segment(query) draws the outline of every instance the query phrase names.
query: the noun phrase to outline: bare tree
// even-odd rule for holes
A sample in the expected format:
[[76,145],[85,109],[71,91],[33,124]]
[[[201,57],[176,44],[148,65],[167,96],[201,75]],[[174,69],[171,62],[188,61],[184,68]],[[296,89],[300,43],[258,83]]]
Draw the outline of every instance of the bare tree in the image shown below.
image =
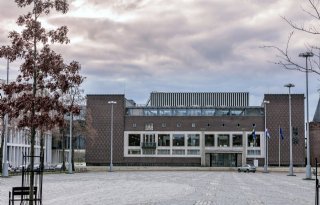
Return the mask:
[[71,153],[71,157],[69,160],[69,164],[72,168],[70,169],[74,170],[74,162],[73,158],[74,152],[74,148],[73,144],[74,140],[73,133],[74,128],[73,127],[74,117],[80,115],[80,110],[82,105],[83,106],[84,105],[84,101],[85,99],[83,95],[83,91],[79,86],[75,85],[75,86],[70,87],[67,93],[62,99],[62,101],[66,108],[68,112],[69,116],[69,120],[65,122],[65,125],[68,125],[68,129],[67,127],[64,129],[69,131],[69,145],[72,149],[70,150],[69,157]]
[[[11,41],[11,46],[2,46],[0,49],[0,58],[5,58],[12,62],[19,58],[25,60],[20,67],[20,72],[15,81],[7,85],[2,85],[1,88],[4,92],[9,100],[6,104],[11,108],[10,117],[18,119],[18,128],[29,127],[31,131],[30,140],[30,151],[29,155],[35,156],[35,143],[36,129],[50,130],[58,124],[62,125],[64,121],[64,116],[68,111],[65,106],[61,103],[60,98],[68,91],[70,87],[81,84],[83,79],[80,73],[80,67],[79,63],[74,61],[69,64],[64,63],[62,56],[51,50],[49,45],[55,43],[68,44],[69,40],[67,36],[68,30],[67,26],[62,26],[54,30],[47,31],[41,24],[40,17],[43,15],[49,15],[52,9],[65,14],[68,10],[68,3],[64,0],[14,0],[19,7],[29,7],[31,11],[26,14],[18,17],[17,24],[24,29],[20,32],[14,31],[10,32],[8,37]],[[31,205],[33,204],[34,174],[32,171],[29,178],[30,185],[30,193],[29,197]],[[34,167],[34,158],[31,157],[30,166]],[[39,92],[45,90],[49,93],[44,96]],[[14,101],[10,99],[14,96]]]
[[[306,0],[306,5],[302,9],[303,13],[305,14],[313,20],[316,20],[316,23],[310,24],[298,23],[294,20],[292,20],[287,17],[282,17],[282,19],[288,23],[292,27],[294,31],[289,34],[285,49],[277,46],[264,46],[264,48],[270,48],[274,49],[278,52],[277,56],[278,60],[274,63],[279,65],[286,69],[291,70],[295,70],[299,71],[306,72],[305,63],[300,63],[296,60],[296,56],[292,56],[290,53],[290,44],[295,32],[302,32],[308,35],[315,37],[320,34],[320,0]],[[313,72],[320,76],[320,69],[319,60],[315,59],[308,58],[309,63],[310,67],[308,67],[308,72]],[[316,45],[311,45],[306,42],[306,50],[313,53],[316,56],[320,57],[319,55],[320,47]]]

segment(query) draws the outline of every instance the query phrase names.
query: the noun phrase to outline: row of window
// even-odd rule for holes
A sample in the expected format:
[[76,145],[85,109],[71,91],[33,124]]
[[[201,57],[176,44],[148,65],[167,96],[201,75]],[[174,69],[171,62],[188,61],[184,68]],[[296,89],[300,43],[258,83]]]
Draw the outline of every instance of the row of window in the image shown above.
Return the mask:
[[132,108],[127,108],[126,115],[131,116],[263,116],[264,112],[263,107],[257,107],[235,108],[159,108],[141,107],[139,108],[136,107]]
[[[128,149],[128,155],[169,155],[174,155],[179,156],[183,155],[192,156],[200,156],[200,150],[198,149],[186,149],[188,150],[182,149],[141,149]],[[261,154],[261,150],[247,150],[247,155],[256,156],[260,156]]]
[[198,149],[186,149],[188,150],[182,149],[156,149],[158,150],[152,149],[128,149],[128,154],[131,155],[141,155],[141,153],[144,155],[200,155],[200,150]]
[[[169,146],[178,147],[186,147],[184,146],[193,147],[200,147],[200,134],[183,134],[185,133],[165,134],[167,133],[161,134],[149,133],[147,134],[128,134],[128,146],[133,147],[149,145],[161,147],[171,147]],[[243,146],[243,134],[205,134],[204,137],[206,147],[239,147]],[[254,135],[256,136],[255,140],[252,134],[247,134],[247,147],[260,147],[260,135],[258,134]]]

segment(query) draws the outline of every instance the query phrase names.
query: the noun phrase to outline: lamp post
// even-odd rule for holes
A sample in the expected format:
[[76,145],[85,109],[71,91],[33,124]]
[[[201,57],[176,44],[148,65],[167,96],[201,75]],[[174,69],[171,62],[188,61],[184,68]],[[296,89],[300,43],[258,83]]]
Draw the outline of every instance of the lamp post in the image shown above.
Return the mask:
[[69,156],[68,154],[69,158],[68,160],[69,162],[68,173],[71,174],[73,173],[72,166],[72,126],[73,118],[73,114],[74,113],[70,112],[70,121],[69,130],[70,128],[69,133],[70,133],[69,144]]
[[265,151],[266,149],[265,154],[265,160],[264,169],[264,173],[268,173],[268,140],[267,131],[268,133],[266,123],[267,116],[266,118],[267,114],[267,104],[271,102],[266,100],[265,100],[263,101],[264,107],[265,122],[264,127],[265,125]]
[[307,122],[306,123],[306,129],[307,147],[307,157],[306,174],[306,179],[311,179],[311,173],[310,156],[310,148],[309,131],[309,108],[308,91],[308,57],[312,57],[315,55],[311,52],[304,52],[306,53],[301,53],[300,52],[299,57],[304,57],[306,60],[306,116],[307,114],[306,118]]
[[[4,142],[3,149],[3,160],[2,173],[2,177],[8,177],[8,165],[9,167],[7,160],[7,147],[8,125],[8,114],[6,114],[4,118],[5,128]],[[9,80],[9,61],[7,58],[7,79],[6,83],[8,86]]]
[[293,164],[292,147],[292,131],[291,114],[291,88],[296,86],[295,85],[290,83],[283,86],[289,88],[289,126],[290,140],[289,138],[290,142],[290,159],[289,172],[288,176],[296,176],[293,173]]
[[110,144],[110,165],[109,172],[112,172],[113,164],[113,105],[117,103],[116,101],[108,101],[108,104],[111,104],[111,133],[110,137],[111,135]]

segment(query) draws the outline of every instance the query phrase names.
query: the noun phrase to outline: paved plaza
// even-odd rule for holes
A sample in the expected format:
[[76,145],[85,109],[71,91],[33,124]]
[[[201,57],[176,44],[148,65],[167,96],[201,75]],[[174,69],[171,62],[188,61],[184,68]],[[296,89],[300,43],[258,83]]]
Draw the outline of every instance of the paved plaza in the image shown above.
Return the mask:
[[[235,171],[129,171],[117,171],[113,172],[92,172],[71,174],[48,174],[44,175],[44,185],[43,204],[48,205],[159,205],[263,205],[310,205],[314,204],[315,192],[315,180],[303,180],[305,174],[299,172],[296,177],[288,176],[283,172],[278,172],[265,174],[260,172],[254,173],[239,173]],[[0,204],[8,204],[8,193],[12,186],[20,186],[21,180],[21,176],[13,176],[8,178],[0,178]]]

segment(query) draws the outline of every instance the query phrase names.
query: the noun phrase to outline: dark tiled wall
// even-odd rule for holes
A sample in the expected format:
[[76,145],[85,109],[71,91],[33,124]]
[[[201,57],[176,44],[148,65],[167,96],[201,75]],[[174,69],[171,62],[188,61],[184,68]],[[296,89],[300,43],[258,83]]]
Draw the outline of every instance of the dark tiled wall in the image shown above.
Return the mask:
[[87,141],[86,154],[86,162],[89,164],[109,164],[110,160],[111,124],[111,104],[108,104],[108,101],[115,101],[118,103],[113,105],[113,163],[116,164],[123,160],[123,140],[124,126],[125,100],[124,95],[87,95],[87,111],[91,116],[94,133],[88,137]]
[[[281,165],[289,165],[290,161],[290,157],[289,122],[289,94],[266,94],[264,99],[271,102],[267,106],[267,127],[270,133],[271,137],[269,141],[269,165],[279,165],[279,125],[283,129],[284,135],[284,140],[280,140],[281,160]],[[304,94],[293,94],[291,99],[292,111],[292,127],[298,127],[298,144],[293,144],[293,162],[294,166],[305,166],[305,150],[304,148],[305,144],[304,140],[305,136],[304,131]]]
[[320,123],[315,122],[311,122],[310,125],[310,131],[309,135],[310,143],[310,160],[311,166],[315,166],[315,158],[317,158],[319,164],[320,162]]

